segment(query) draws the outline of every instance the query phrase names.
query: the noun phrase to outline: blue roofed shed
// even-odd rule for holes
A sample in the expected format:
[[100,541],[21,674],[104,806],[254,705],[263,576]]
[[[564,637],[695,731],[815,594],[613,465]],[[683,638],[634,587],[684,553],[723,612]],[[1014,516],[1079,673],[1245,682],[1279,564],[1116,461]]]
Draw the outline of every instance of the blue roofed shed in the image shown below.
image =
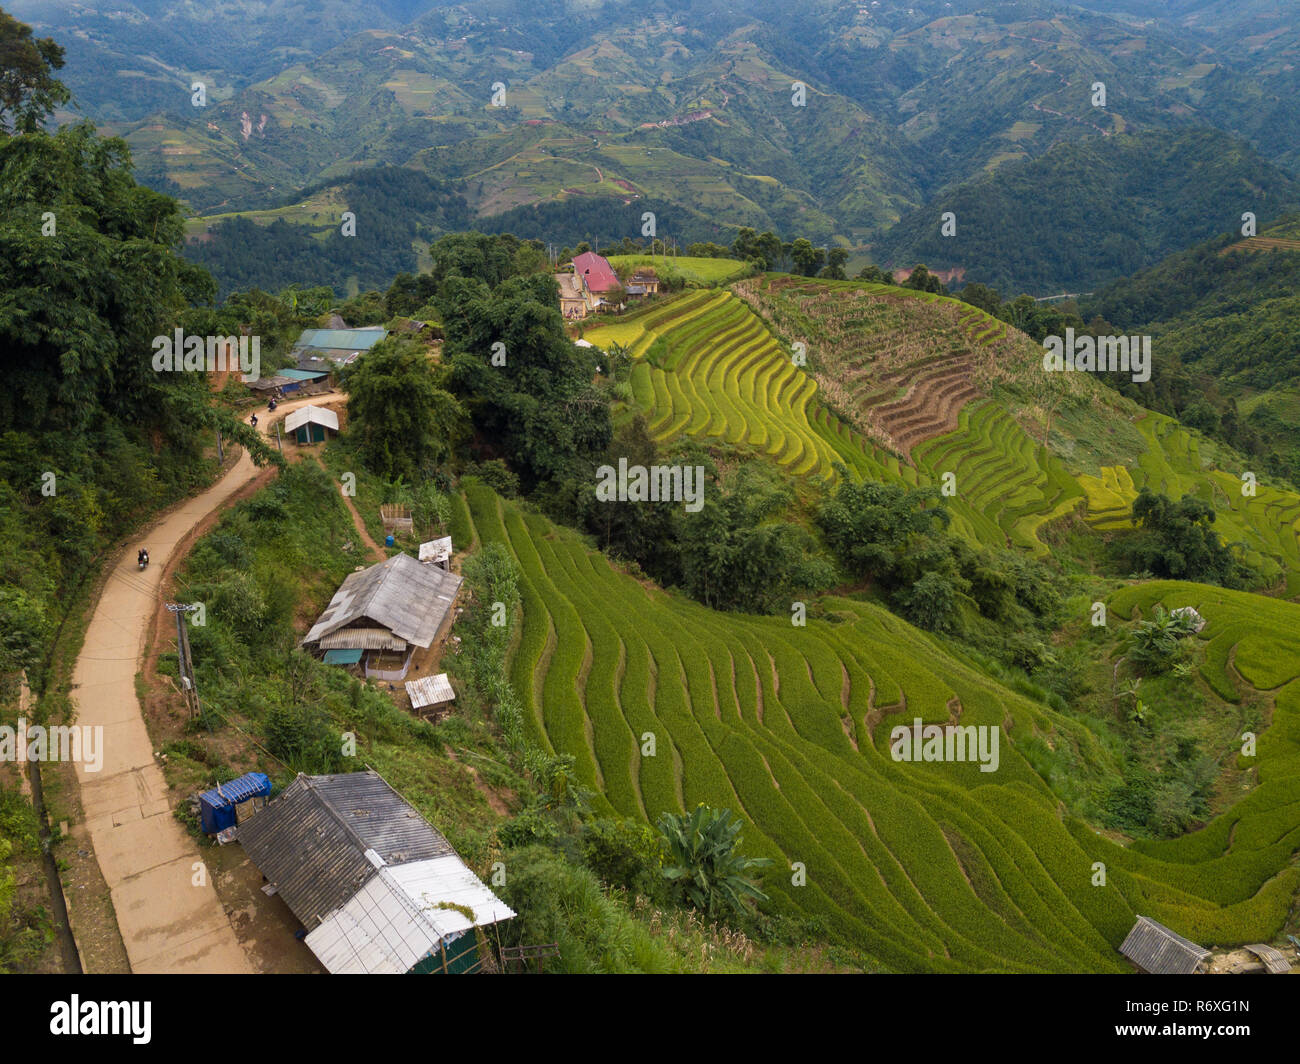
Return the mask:
[[262,773],[250,772],[232,781],[221,784],[200,796],[200,816],[204,834],[214,834],[237,823],[238,819],[237,806],[257,798],[267,799],[271,793],[272,785],[269,777]]

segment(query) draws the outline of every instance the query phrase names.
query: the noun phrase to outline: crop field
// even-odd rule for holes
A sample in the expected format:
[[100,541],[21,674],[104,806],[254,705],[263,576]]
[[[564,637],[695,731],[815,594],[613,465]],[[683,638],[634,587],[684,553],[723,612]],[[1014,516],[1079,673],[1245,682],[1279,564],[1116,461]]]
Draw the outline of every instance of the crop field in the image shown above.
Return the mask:
[[688,283],[706,286],[725,283],[744,276],[749,270],[748,264],[734,260],[703,257],[669,256],[665,261],[664,257],[644,255],[618,255],[609,257],[608,261],[616,268],[646,266],[661,268],[666,267],[680,274]]
[[860,476],[917,486],[942,486],[944,473],[954,473],[956,493],[947,500],[955,529],[973,543],[1015,547],[1043,555],[1047,549],[1036,533],[1043,524],[1071,511],[1083,501],[1083,492],[1058,459],[1033,441],[1002,407],[982,399],[961,409],[950,431],[915,447],[911,465],[886,452],[824,407],[816,378],[798,368],[747,303],[727,293],[692,292],[617,324],[588,330],[585,336],[598,347],[622,342],[636,359],[631,376],[634,408],[645,414],[653,437],[664,443],[682,434],[751,447],[795,475],[829,477],[838,461]]
[[1036,442],[999,405],[987,400],[964,407],[959,416],[959,431],[927,441],[912,452],[923,482],[942,484],[944,472],[952,472],[956,497],[966,505],[952,508],[954,528],[975,543],[1010,545],[1041,555],[1048,552],[1037,531],[1045,524],[1072,511],[1084,501],[1084,492],[1057,457]]
[[1023,338],[1014,338],[1006,324],[965,303],[891,286],[766,276],[736,285],[734,290],[784,335],[801,337],[808,347],[811,369],[827,397],[860,431],[901,454],[910,454],[918,444],[956,429],[963,406],[985,394],[998,366],[1004,374],[1008,365],[1024,361],[1010,352],[1024,353]]
[[[601,810],[644,820],[701,802],[732,808],[746,820],[745,850],[775,860],[762,883],[777,907],[818,919],[828,931],[901,971],[1123,971],[1116,948],[1140,911],[1207,945],[1267,940],[1281,926],[1300,876],[1289,857],[1300,837],[1300,606],[1273,601],[1270,641],[1237,636],[1233,655],[1241,675],[1276,689],[1277,706],[1258,751],[1259,786],[1206,828],[1173,844],[1119,847],[1068,815],[1017,748],[1030,742],[1068,743],[1087,758],[1096,742],[1088,729],[1004,688],[948,654],[934,639],[873,605],[838,598],[824,602],[831,616],[796,628],[785,619],[716,613],[623,575],[578,536],[474,484],[456,513],[462,539],[506,545],[521,567],[522,626],[510,669],[535,743],[575,756],[575,770]],[[889,729],[918,717],[928,723],[986,726],[1001,738],[997,771],[982,773],[976,763],[900,763],[889,755]],[[1253,597],[1189,584],[1124,589],[1112,602],[1117,617],[1155,596],[1170,605],[1193,601],[1212,621],[1202,635],[1209,644],[1259,607]],[[1093,886],[1096,860],[1106,863],[1106,886]],[[1294,668],[1273,665],[1279,640]]]
[[1177,499],[1188,493],[1213,504],[1218,511],[1215,526],[1224,542],[1243,544],[1247,561],[1273,580],[1285,580],[1287,597],[1300,596],[1300,495],[1261,483],[1255,485],[1253,495],[1244,493],[1242,475],[1250,470],[1230,471],[1210,468],[1197,437],[1169,417],[1149,412],[1137,425],[1149,447],[1130,467],[1104,467],[1100,478],[1081,474],[1077,478],[1088,500],[1089,521],[1102,530],[1129,527],[1132,502],[1143,485]]

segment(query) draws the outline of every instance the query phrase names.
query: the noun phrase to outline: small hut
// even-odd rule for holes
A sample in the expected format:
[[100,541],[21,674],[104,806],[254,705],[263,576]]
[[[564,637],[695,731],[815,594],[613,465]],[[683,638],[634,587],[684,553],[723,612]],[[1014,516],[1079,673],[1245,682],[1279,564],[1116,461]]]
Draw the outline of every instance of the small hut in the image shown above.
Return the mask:
[[1153,974],[1192,974],[1199,970],[1202,963],[1210,957],[1210,952],[1146,916],[1139,916],[1134,926],[1119,948],[1120,952],[1146,972]]
[[450,560],[453,552],[452,537],[447,536],[425,542],[420,545],[418,558],[421,563],[436,565],[446,571],[450,570]]
[[456,696],[446,673],[405,682],[405,688],[410,699],[413,711],[422,717],[437,719],[449,711]]
[[338,416],[334,411],[311,405],[292,410],[286,417],[284,423],[285,431],[293,435],[298,443],[302,445],[325,442],[327,431],[339,432]]

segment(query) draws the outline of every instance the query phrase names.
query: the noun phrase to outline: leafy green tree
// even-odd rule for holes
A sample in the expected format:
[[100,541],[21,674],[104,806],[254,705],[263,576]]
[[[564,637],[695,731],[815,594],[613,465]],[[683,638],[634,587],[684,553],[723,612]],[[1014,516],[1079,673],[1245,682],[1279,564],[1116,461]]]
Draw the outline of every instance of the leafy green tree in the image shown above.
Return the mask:
[[939,572],[927,572],[914,582],[902,600],[908,619],[920,627],[934,631],[951,631],[956,625],[956,589],[951,579]]
[[879,284],[894,284],[893,276],[891,271],[884,271],[878,266],[874,264],[868,264],[861,269],[856,276],[856,279]]
[[662,813],[657,824],[668,852],[668,865],[661,870],[664,878],[677,885],[691,905],[712,919],[727,913],[740,915],[745,913],[751,901],[766,901],[767,897],[749,876],[753,871],[771,865],[770,859],[744,856],[739,852],[743,822],[734,818],[729,809],[718,810],[701,804],[688,814]]
[[847,249],[836,247],[829,249],[826,255],[826,266],[820,275],[826,278],[842,280],[846,278],[844,267],[848,260],[849,255]]
[[960,299],[969,304],[978,307],[993,316],[999,316],[1003,304],[999,292],[995,289],[979,283],[972,283],[965,286],[960,293]]
[[445,353],[451,368],[450,387],[463,402],[484,449],[490,446],[509,461],[528,491],[541,483],[562,481],[578,464],[587,464],[606,449],[612,436],[608,396],[593,385],[598,357],[593,349],[576,347],[567,337],[552,278],[541,274],[510,278],[493,291],[480,280],[451,278],[440,297],[447,337]]
[[356,439],[362,456],[368,467],[381,476],[417,479],[448,458],[466,431],[466,413],[455,397],[441,386],[439,376],[422,345],[408,337],[389,338],[375,345],[344,377],[348,393],[349,434]]
[[1135,664],[1149,672],[1157,674],[1168,671],[1180,658],[1185,650],[1182,640],[1194,633],[1194,621],[1187,613],[1173,614],[1157,604],[1150,621],[1141,620],[1129,634],[1127,656]]
[[71,93],[52,73],[64,66],[64,49],[51,38],[35,39],[31,28],[0,9],[0,134],[15,133],[24,134],[37,132],[55,108],[69,101]]
[[677,548],[681,558],[682,588],[710,608],[765,613],[787,610],[800,592],[821,590],[831,585],[834,577],[832,566],[816,554],[814,541],[803,528],[778,518],[793,503],[793,492],[770,467],[754,462],[739,466],[721,492],[707,492],[700,512],[683,514]]
[[921,291],[942,294],[946,293],[946,288],[938,277],[930,273],[927,267],[923,264],[916,264],[905,281],[901,282],[903,287]]
[[790,256],[796,273],[805,276],[814,277],[825,261],[825,254],[822,248],[815,247],[808,239],[800,237],[794,240],[791,245]]
[[1111,549],[1116,558],[1134,571],[1147,571],[1161,577],[1214,583],[1230,587],[1242,587],[1248,582],[1251,572],[1222,541],[1212,526],[1217,514],[1212,504],[1187,493],[1177,503],[1144,485],[1134,502],[1131,515],[1137,528],[1114,538]]

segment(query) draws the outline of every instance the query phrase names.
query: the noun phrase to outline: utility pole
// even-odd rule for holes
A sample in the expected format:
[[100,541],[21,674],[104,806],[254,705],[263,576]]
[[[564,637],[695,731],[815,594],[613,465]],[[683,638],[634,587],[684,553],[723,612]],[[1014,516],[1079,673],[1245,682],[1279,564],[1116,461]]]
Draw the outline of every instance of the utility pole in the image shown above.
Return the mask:
[[188,630],[184,620],[184,614],[199,609],[198,604],[167,603],[166,608],[175,615],[177,628],[178,664],[183,694],[190,711],[190,718],[195,719],[201,716],[202,711],[198,696],[188,636]]
[[219,464],[224,464],[224,453],[221,429],[217,429],[217,442],[219,457]]

